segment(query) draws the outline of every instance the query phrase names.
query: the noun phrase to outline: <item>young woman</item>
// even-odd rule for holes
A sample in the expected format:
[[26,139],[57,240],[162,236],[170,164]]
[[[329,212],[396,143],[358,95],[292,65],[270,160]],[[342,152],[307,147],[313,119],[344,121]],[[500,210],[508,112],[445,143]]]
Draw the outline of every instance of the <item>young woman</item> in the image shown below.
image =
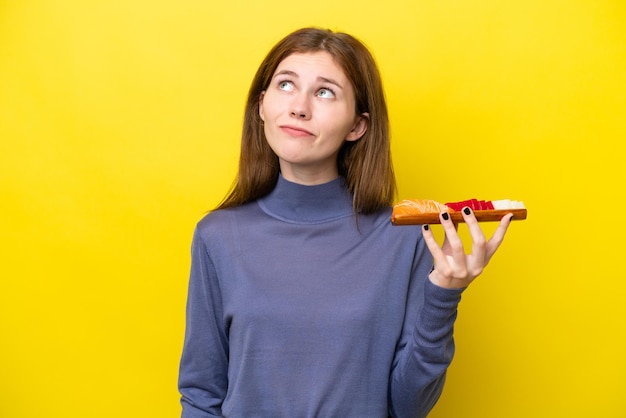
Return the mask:
[[453,327],[462,291],[479,275],[504,238],[511,216],[505,216],[491,239],[487,241],[469,207],[464,215],[473,240],[471,254],[466,254],[452,222],[444,213],[441,220],[446,236],[440,248],[428,227],[392,227],[389,219],[396,186],[390,156],[387,109],[378,68],[365,46],[350,35],[306,27],[287,36],[272,49],[259,68],[249,91],[243,130],[239,171],[235,186],[221,205],[199,222],[194,235],[187,312],[187,327],[180,369],[179,384],[184,418],[227,417],[307,418],[312,417],[373,418],[426,416],[441,395],[445,374],[454,354]]

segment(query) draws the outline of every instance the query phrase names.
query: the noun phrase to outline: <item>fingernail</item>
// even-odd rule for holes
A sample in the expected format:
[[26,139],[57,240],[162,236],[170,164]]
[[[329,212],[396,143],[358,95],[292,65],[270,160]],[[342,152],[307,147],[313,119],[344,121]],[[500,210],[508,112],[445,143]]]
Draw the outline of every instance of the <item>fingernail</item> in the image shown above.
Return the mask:
[[465,207],[463,210],[463,211],[466,215],[470,215],[471,213],[471,211],[469,207]]
[[424,224],[423,227],[424,230],[427,231],[429,230],[429,226],[428,224]]
[[445,213],[442,213],[442,217],[446,222],[449,218],[449,216],[447,212],[443,212]]

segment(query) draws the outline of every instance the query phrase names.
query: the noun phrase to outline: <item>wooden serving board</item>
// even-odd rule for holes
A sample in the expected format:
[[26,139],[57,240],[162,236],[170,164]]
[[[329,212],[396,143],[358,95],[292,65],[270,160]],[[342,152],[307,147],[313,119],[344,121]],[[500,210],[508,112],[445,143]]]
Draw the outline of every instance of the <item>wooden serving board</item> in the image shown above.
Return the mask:
[[[473,211],[476,217],[479,222],[488,222],[499,221],[507,214],[511,213],[514,215],[512,220],[523,220],[527,218],[527,209],[506,209],[502,210],[477,210]],[[408,225],[431,224],[441,223],[438,213],[427,213],[411,215],[399,214],[392,214],[391,221],[393,225]],[[462,213],[463,212],[448,212],[453,222],[460,223],[465,222]]]

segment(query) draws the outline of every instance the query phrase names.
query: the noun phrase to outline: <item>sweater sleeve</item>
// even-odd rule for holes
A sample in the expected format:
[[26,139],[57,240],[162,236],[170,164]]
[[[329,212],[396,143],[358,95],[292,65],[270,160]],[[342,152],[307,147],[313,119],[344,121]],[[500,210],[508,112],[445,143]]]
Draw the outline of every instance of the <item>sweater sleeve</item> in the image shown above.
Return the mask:
[[[422,287],[423,293],[418,289],[409,290],[409,298],[415,298],[419,301],[408,301],[407,305],[417,306],[417,308],[408,308],[404,335],[398,346],[390,380],[390,416],[397,418],[426,417],[441,395],[447,369],[452,360],[454,351],[453,328],[457,313],[457,307],[461,298],[462,290],[445,289],[437,286],[428,279],[428,271],[422,266],[429,263],[420,263],[421,265],[417,272],[422,279],[416,279],[412,287]],[[411,313],[412,309],[417,309],[417,313]]]
[[221,417],[221,406],[226,394],[228,362],[228,341],[223,316],[222,303],[217,275],[206,246],[197,228],[192,243],[191,266],[186,313],[186,327],[184,343],[180,366],[178,387],[181,394],[182,418],[198,418]]

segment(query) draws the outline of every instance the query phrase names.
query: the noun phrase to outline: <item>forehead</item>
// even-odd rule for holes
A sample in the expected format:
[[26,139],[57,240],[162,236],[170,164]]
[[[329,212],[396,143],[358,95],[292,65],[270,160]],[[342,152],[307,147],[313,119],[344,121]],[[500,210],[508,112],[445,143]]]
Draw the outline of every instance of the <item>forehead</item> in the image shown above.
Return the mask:
[[329,53],[325,51],[315,51],[317,52],[299,53],[293,53],[282,60],[276,68],[275,74],[284,71],[291,71],[299,75],[303,75],[311,74],[315,76],[330,77],[347,81],[345,71]]

